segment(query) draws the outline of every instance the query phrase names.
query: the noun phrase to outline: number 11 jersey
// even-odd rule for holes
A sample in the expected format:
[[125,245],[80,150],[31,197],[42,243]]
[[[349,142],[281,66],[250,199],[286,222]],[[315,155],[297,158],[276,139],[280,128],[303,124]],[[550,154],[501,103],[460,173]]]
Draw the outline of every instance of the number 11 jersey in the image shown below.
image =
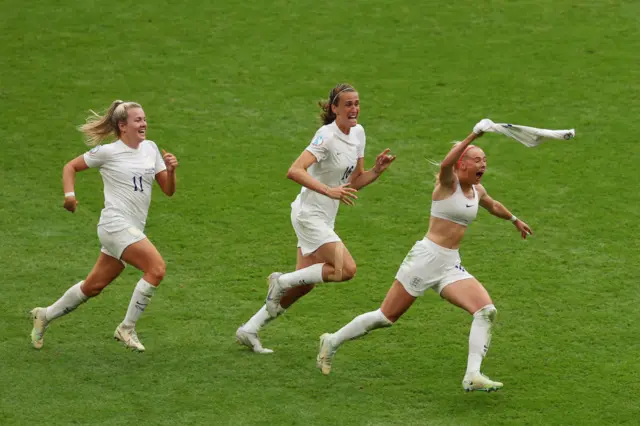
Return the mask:
[[97,146],[84,154],[84,159],[87,165],[92,168],[98,167],[104,183],[104,205],[98,226],[109,232],[117,232],[135,225],[140,231],[144,231],[150,203],[153,183],[157,174],[166,169],[164,161],[155,143],[147,140],[141,142],[137,149],[133,149],[120,140],[109,144]]

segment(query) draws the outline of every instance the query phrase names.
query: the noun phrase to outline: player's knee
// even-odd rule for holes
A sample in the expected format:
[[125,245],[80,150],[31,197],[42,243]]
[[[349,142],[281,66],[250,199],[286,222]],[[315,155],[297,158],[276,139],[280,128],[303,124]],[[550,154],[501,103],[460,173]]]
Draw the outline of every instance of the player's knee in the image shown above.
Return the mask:
[[348,281],[355,277],[357,268],[355,263],[350,263],[352,264],[345,264],[342,269],[342,281]]
[[166,272],[166,264],[162,259],[161,261],[154,263],[149,269],[146,273],[150,276],[151,279],[158,283],[163,280]]
[[492,304],[490,304],[483,307],[474,313],[474,317],[480,317],[484,319],[490,323],[494,323],[496,319],[497,315],[497,311],[496,307]]

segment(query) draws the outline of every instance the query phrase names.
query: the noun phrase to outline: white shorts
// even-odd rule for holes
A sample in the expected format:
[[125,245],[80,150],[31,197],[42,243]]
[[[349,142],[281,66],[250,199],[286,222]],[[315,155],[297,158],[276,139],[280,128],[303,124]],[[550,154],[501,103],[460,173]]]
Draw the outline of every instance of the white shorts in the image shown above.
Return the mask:
[[396,275],[396,279],[402,284],[407,292],[415,297],[422,296],[427,288],[433,288],[439,295],[446,285],[465,279],[473,278],[462,265],[458,250],[448,249],[440,246],[426,238],[417,241],[405,258]]
[[341,241],[340,237],[334,232],[332,224],[329,224],[320,218],[301,218],[300,211],[300,206],[298,202],[292,203],[291,218],[292,224],[298,239],[297,247],[301,249],[302,255],[306,256],[315,252],[318,248],[327,243]]
[[120,260],[123,252],[130,245],[147,238],[145,234],[137,228],[131,225],[127,228],[119,231],[113,232],[106,231],[103,227],[99,226],[98,229],[98,236],[102,246],[100,251],[119,260]]

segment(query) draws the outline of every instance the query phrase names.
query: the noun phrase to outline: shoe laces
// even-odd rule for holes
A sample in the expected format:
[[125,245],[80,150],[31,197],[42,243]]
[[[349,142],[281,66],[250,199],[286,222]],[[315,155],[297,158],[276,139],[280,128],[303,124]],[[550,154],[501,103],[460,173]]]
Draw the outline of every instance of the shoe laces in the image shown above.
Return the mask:
[[326,355],[323,357],[323,361],[326,365],[331,366],[332,362],[337,350],[337,347],[333,346],[330,341],[326,343],[329,348],[330,349],[326,351]]
[[36,319],[39,326],[40,327],[35,327],[38,339],[41,339],[45,332],[48,326],[48,322],[46,319],[46,315],[42,313],[42,316],[40,316],[36,315]]
[[137,333],[135,329],[131,329],[130,331],[129,329],[130,340],[138,344],[140,344],[140,342],[138,338]]

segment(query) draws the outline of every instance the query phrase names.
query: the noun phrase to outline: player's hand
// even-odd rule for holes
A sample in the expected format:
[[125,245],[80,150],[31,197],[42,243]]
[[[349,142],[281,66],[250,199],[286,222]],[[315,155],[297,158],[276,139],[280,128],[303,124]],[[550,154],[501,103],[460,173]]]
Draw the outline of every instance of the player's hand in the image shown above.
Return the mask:
[[381,153],[376,157],[376,163],[373,169],[375,173],[380,174],[384,172],[396,158],[397,156],[389,154],[390,150],[391,149],[387,148]]
[[533,235],[533,232],[528,225],[524,222],[518,219],[514,223],[514,225],[520,232],[523,239],[526,239],[527,236]]
[[355,205],[355,200],[358,198],[356,194],[357,190],[348,186],[351,184],[349,183],[334,187],[328,187],[326,194],[329,197],[333,199],[339,200],[343,203],[349,205]]
[[162,155],[168,172],[173,172],[176,168],[178,166],[178,162],[176,157],[172,154],[171,153],[167,153],[163,148],[162,150]]
[[479,136],[492,129],[495,123],[491,120],[487,118],[484,118],[475,125],[472,132]]
[[65,197],[63,207],[67,210],[73,213],[75,212],[78,204],[78,202],[75,197],[76,196],[68,196],[70,197]]

